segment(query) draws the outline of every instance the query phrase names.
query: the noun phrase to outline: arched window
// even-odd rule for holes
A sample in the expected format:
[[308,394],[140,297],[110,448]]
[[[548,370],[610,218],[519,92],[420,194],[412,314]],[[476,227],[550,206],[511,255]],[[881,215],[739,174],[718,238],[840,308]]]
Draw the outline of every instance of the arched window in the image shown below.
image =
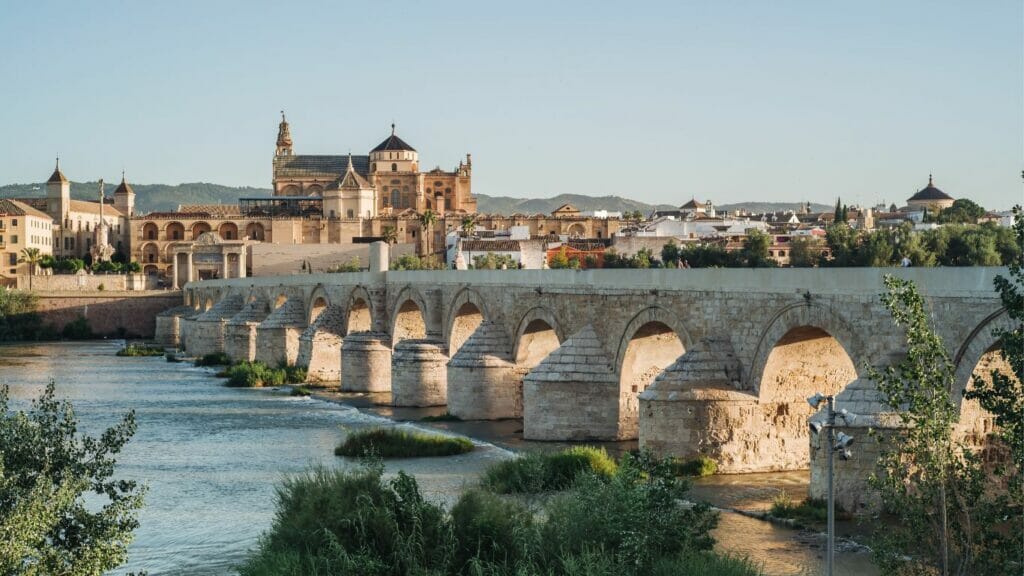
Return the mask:
[[396,163],[392,163],[391,167],[391,171],[393,172],[397,172],[397,165]]
[[392,190],[391,195],[391,204],[393,208],[398,208],[400,201],[400,192],[397,188]]

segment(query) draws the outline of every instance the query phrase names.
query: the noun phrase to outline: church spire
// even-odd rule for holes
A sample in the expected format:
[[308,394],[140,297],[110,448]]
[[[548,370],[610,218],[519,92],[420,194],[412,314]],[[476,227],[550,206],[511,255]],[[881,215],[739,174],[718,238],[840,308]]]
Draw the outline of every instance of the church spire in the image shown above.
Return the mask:
[[285,155],[292,155],[292,139],[290,135],[290,129],[283,110],[281,112],[281,121],[279,125],[279,130],[277,138],[277,148],[276,155],[280,156]]

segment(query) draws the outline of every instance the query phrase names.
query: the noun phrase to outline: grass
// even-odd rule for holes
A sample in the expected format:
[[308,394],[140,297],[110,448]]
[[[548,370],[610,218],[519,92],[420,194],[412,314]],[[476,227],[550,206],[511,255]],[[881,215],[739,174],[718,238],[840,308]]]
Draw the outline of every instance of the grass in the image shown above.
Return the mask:
[[608,478],[616,472],[617,464],[603,448],[580,446],[556,452],[529,452],[517,458],[501,462],[487,469],[482,477],[481,484],[487,489],[499,494],[520,493],[535,493],[567,489],[582,473],[589,473]]
[[382,458],[399,458],[449,456],[470,452],[474,448],[470,439],[392,428],[375,428],[353,432],[347,436],[344,442],[335,449],[335,455],[349,457],[376,456]]
[[293,386],[290,392],[290,396],[310,396],[312,393],[310,389],[304,386]]
[[439,415],[434,415],[426,416],[420,419],[421,422],[439,422],[458,421],[462,421],[462,419],[454,415],[449,412],[444,413]]
[[319,467],[285,481],[277,490],[277,508],[271,528],[262,536],[255,551],[239,569],[240,576],[265,576],[291,574],[398,576],[408,574],[443,576],[606,576],[760,576],[763,572],[748,560],[714,553],[711,533],[718,515],[702,504],[684,509],[676,499],[684,496],[686,483],[672,475],[668,466],[643,455],[626,457],[610,478],[584,474],[565,492],[539,503],[539,510],[479,488],[468,488],[449,510],[424,497],[415,478],[402,472],[386,481],[379,460],[357,469],[337,470]]
[[164,356],[165,352],[162,347],[150,346],[135,344],[130,344],[115,353],[117,356],[128,357],[139,357],[160,356]]
[[196,366],[227,366],[232,364],[231,358],[226,353],[221,352],[207,354],[197,359],[194,362]]
[[672,466],[675,473],[680,476],[703,477],[712,475],[717,472],[717,463],[709,457],[701,455],[697,458],[685,461],[681,461],[677,459],[672,459]]
[[[798,503],[794,502],[787,492],[781,490],[773,499],[770,515],[777,518],[791,519],[802,524],[818,524],[827,522],[827,500],[807,498]],[[836,518],[840,520],[849,520],[852,516],[837,505],[836,510]]]

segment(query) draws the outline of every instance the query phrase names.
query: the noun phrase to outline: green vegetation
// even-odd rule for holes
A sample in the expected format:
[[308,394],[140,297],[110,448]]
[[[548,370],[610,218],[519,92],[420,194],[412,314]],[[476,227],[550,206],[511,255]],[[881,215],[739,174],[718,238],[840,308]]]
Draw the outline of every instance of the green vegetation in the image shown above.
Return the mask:
[[552,257],[549,263],[549,267],[552,269],[575,269],[577,270],[581,268],[581,263],[578,257],[574,256],[570,258],[567,254],[567,249],[565,245],[563,245],[557,254]]
[[942,209],[933,220],[940,223],[976,224],[979,218],[982,218],[986,213],[985,209],[971,200],[965,198],[955,200],[949,208]]
[[116,353],[117,356],[130,357],[164,356],[165,352],[162,347],[137,344],[129,344]]
[[441,270],[446,268],[444,263],[434,256],[428,256],[420,257],[415,255],[407,254],[396,258],[390,263],[390,270],[401,271],[432,270]]
[[51,268],[55,274],[76,274],[85,268],[86,264],[83,260],[75,258],[67,258],[55,259],[51,258],[43,261],[40,265],[44,268]]
[[244,361],[229,366],[227,369],[218,374],[228,378],[227,387],[274,387],[286,384],[300,384],[305,382],[307,374],[305,368],[290,366],[281,366],[277,368],[271,368],[258,361],[250,362]]
[[481,486],[498,494],[521,493],[536,493],[563,490],[569,487],[580,475],[587,473],[606,478],[611,477],[617,469],[617,464],[603,448],[580,446],[556,452],[528,452],[516,458],[498,463],[485,470],[481,480]]
[[41,318],[36,310],[38,299],[36,295],[28,291],[14,290],[0,287],[0,341],[52,340],[58,336],[52,326],[42,324]]
[[197,358],[194,363],[197,366],[230,366],[232,363],[231,359],[226,353],[220,352],[206,354],[202,358]]
[[[0,573],[15,576],[33,576],[47,574],[98,576],[123,564],[127,557],[127,548],[138,525],[137,512],[142,506],[145,489],[134,481],[113,478],[116,468],[116,457],[136,431],[134,412],[127,413],[120,423],[96,437],[83,436],[77,432],[78,422],[71,403],[55,398],[55,384],[52,380],[26,413],[9,409],[7,386],[0,387]],[[96,494],[104,495],[100,503],[94,500]],[[90,504],[85,501],[85,493],[90,493]]]
[[438,415],[426,416],[420,419],[421,422],[435,422],[458,421],[462,421],[462,419],[454,415],[449,412]]
[[[791,519],[801,524],[819,524],[827,522],[827,500],[807,498],[796,504],[786,491],[781,491],[773,498],[770,515],[777,518]],[[836,504],[836,518],[842,520],[850,520],[852,516]]]
[[85,340],[95,337],[88,319],[83,316],[79,316],[74,320],[66,324],[61,332],[61,336],[66,339],[73,340]]
[[1019,500],[1016,514],[1009,514],[1007,497],[1001,494],[1006,481],[1004,466],[990,474],[980,456],[953,433],[959,412],[950,392],[955,389],[955,368],[942,341],[931,326],[925,301],[912,282],[889,276],[885,280],[887,291],[881,298],[896,324],[906,329],[907,354],[899,364],[880,370],[869,366],[869,374],[887,403],[902,421],[895,442],[882,438],[878,469],[868,482],[880,495],[884,511],[895,519],[874,532],[874,553],[883,575],[950,574],[1002,574],[1007,566],[1020,565],[1022,552],[1019,521],[1007,526],[1008,518],[1020,518]]
[[717,472],[717,463],[707,456],[701,455],[694,459],[686,461],[681,461],[673,459],[672,463],[674,472],[678,475],[684,476],[703,477],[712,475]]
[[904,256],[915,266],[989,266],[1006,265],[1021,257],[1021,249],[1014,239],[1012,230],[990,223],[980,224],[948,224],[935,229],[917,233],[908,222],[896,228],[867,231],[854,230],[844,223],[831,226],[826,230],[826,245],[831,253],[831,259],[820,259],[821,266],[874,266],[879,267],[899,265]]
[[353,256],[348,262],[325,270],[326,273],[351,273],[364,271],[360,260],[358,256]]
[[304,386],[293,386],[290,392],[290,396],[301,396],[303,397],[310,396],[312,393],[310,389]]
[[141,265],[137,262],[128,262],[126,263],[114,261],[103,261],[99,262],[94,262],[89,268],[95,273],[119,274],[128,273],[137,273],[141,272]]
[[747,561],[713,554],[710,533],[718,516],[704,505],[682,508],[677,499],[685,495],[687,485],[672,476],[666,464],[644,457],[628,457],[610,478],[583,474],[569,490],[543,502],[538,510],[480,489],[468,489],[449,511],[424,499],[414,478],[400,471],[397,477],[386,482],[379,462],[355,471],[316,469],[285,481],[278,489],[277,513],[271,529],[261,539],[257,551],[240,570],[241,576],[266,576],[282,574],[360,575],[560,575],[753,576],[761,573]]
[[493,270],[510,269],[508,270],[518,269],[518,265],[512,257],[506,254],[499,255],[489,252],[485,255],[474,256],[470,269]]
[[354,458],[368,456],[374,456],[382,458],[402,458],[448,456],[466,453],[473,450],[473,444],[468,438],[457,437],[391,428],[373,428],[351,432],[335,450],[336,455]]

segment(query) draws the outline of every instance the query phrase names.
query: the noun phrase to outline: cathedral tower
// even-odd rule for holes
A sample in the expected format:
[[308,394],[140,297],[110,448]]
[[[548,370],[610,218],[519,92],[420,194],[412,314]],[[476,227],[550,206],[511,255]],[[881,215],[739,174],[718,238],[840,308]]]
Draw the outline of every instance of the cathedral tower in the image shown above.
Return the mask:
[[64,176],[59,167],[59,158],[57,158],[55,170],[46,183],[47,189],[47,211],[51,218],[60,225],[64,225],[70,210],[70,183]]
[[292,149],[292,139],[290,135],[289,125],[286,120],[283,110],[281,113],[282,118],[279,126],[279,130],[277,138],[276,156],[290,156],[293,154]]
[[135,194],[131,186],[126,181],[124,173],[122,171],[122,181],[115,190],[114,195],[114,206],[127,217],[134,217],[134,208]]

